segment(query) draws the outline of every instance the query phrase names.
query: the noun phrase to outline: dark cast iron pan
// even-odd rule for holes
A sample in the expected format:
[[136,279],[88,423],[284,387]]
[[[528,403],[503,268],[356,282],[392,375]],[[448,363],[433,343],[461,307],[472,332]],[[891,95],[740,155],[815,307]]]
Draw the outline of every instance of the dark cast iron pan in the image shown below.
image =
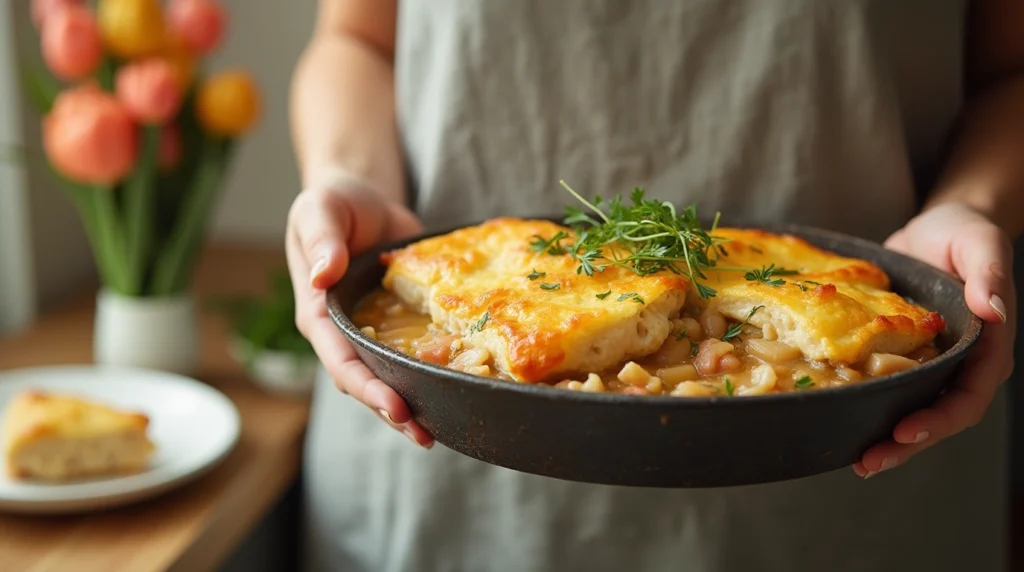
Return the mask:
[[893,290],[941,314],[948,325],[937,341],[942,355],[912,370],[842,388],[760,396],[692,398],[578,392],[478,377],[419,361],[364,335],[348,318],[356,302],[380,286],[385,269],[378,259],[381,253],[442,232],[383,246],[356,257],[342,280],[327,295],[328,312],[370,370],[406,400],[414,418],[442,444],[460,453],[498,466],[566,480],[615,485],[680,488],[733,486],[787,480],[826,472],[854,464],[868,447],[888,437],[903,416],[934,401],[981,333],[982,323],[966,306],[962,282],[940,270],[867,241],[829,231],[789,225],[757,225],[771,232],[794,234],[823,249],[873,262],[890,274]]

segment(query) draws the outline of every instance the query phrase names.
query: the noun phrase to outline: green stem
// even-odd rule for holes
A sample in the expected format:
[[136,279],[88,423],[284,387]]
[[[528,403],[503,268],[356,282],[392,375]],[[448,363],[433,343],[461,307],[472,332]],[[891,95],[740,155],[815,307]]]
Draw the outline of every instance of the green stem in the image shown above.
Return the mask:
[[121,293],[130,294],[127,262],[126,251],[114,200],[112,188],[95,187],[90,190],[90,197],[94,211],[96,228],[100,250],[105,260],[108,278],[105,282],[112,288]]
[[115,280],[108,263],[108,257],[105,253],[104,245],[100,239],[100,233],[97,222],[96,210],[90,196],[94,189],[85,189],[69,186],[67,190],[80,215],[86,235],[92,251],[99,275],[104,284],[112,284]]
[[130,275],[130,295],[143,296],[147,269],[147,256],[150,252],[153,234],[156,168],[156,163],[161,133],[160,127],[149,126],[145,128],[143,136],[143,145],[138,165],[126,185],[124,197],[126,213],[127,249],[127,268]]
[[109,259],[99,226],[98,215],[95,206],[94,195],[98,192],[110,192],[105,189],[96,189],[77,183],[65,178],[53,168],[48,161],[44,163],[58,183],[58,187],[67,194],[77,209],[93,254],[94,260],[103,283],[112,284],[116,281],[115,272],[110,269]]
[[165,296],[176,294],[186,287],[191,273],[191,263],[204,233],[207,219],[229,161],[233,142],[212,139],[208,136],[204,138],[196,173],[166,247],[156,265],[152,288],[154,295]]
[[564,180],[560,180],[560,184],[579,201],[596,213],[607,223],[611,222],[610,218],[600,209],[590,202],[585,199],[567,184]]

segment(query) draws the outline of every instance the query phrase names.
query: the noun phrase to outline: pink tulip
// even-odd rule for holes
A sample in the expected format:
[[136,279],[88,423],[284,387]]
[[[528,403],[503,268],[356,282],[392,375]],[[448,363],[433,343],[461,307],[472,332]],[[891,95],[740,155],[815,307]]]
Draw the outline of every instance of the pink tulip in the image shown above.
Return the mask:
[[150,58],[128,64],[119,71],[116,80],[116,94],[129,113],[138,121],[145,124],[163,124],[172,118],[180,108],[182,101],[182,91],[179,85],[175,69],[171,63],[161,58]]
[[41,28],[46,19],[54,13],[66,7],[75,6],[80,6],[84,0],[32,0],[31,11],[31,15],[33,23],[37,29]]
[[138,145],[136,125],[117,99],[92,84],[85,84],[65,91],[58,95],[50,112],[43,120],[43,146],[48,159],[56,170],[67,178],[81,183],[97,185],[112,185],[126,176],[132,169],[136,159]]
[[213,50],[219,43],[223,35],[226,22],[226,15],[222,7],[212,0],[171,0],[167,9],[167,17],[170,28],[184,44],[188,49],[198,54],[202,54]]
[[66,80],[79,79],[92,73],[103,60],[103,45],[97,24],[91,12],[83,6],[65,6],[47,15],[42,28],[41,37],[41,47],[44,61],[55,75]]
[[162,128],[158,154],[158,164],[159,168],[166,171],[174,168],[180,162],[182,151],[182,143],[180,130],[176,123],[169,123]]

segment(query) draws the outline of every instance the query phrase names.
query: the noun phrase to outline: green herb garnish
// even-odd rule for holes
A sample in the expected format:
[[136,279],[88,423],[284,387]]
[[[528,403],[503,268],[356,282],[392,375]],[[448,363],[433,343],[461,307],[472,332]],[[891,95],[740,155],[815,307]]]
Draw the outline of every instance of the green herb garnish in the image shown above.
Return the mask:
[[[608,201],[597,196],[590,202],[563,181],[559,183],[583,206],[567,206],[564,224],[571,227],[575,238],[571,246],[562,243],[572,236],[561,230],[549,239],[536,235],[530,244],[530,250],[557,255],[570,255],[577,263],[577,274],[590,276],[613,266],[627,267],[640,276],[666,271],[687,277],[701,299],[714,297],[717,291],[706,283],[708,270],[744,272],[747,279],[776,286],[785,284],[778,276],[797,274],[795,270],[776,268],[774,264],[758,269],[717,266],[718,261],[728,255],[722,244],[729,239],[712,236],[721,216],[717,213],[709,230],[702,228],[694,205],[679,210],[670,202],[645,198],[645,189],[636,187],[627,202],[617,195]],[[763,253],[756,246],[750,246],[755,252]]]
[[[585,199],[562,180],[560,184],[586,208],[568,207],[564,223],[575,230],[576,240],[567,253],[578,262],[577,272],[588,276],[612,266],[628,267],[642,277],[665,270],[688,277],[703,300],[715,295],[715,290],[699,281],[707,278],[704,271],[714,266],[721,252],[715,246],[724,239],[716,239],[701,227],[695,207],[691,206],[679,211],[671,202],[647,199],[643,188],[634,188],[631,197],[631,205],[625,205],[619,196],[605,202],[598,196],[592,202]],[[564,250],[559,243],[565,233],[561,231],[549,240],[538,236],[531,244],[531,249],[557,254]],[[609,245],[616,245],[610,258],[606,256]]]
[[727,395],[732,396],[734,393],[734,385],[728,377],[724,377],[724,385]]
[[634,301],[643,305],[644,301],[636,292],[631,292],[620,295],[616,300],[620,302],[632,299]]
[[489,312],[485,312],[483,316],[478,320],[476,324],[470,327],[469,332],[472,333],[477,332],[481,332],[487,323],[490,319]]
[[546,276],[546,272],[540,272],[535,269],[526,277],[531,281]]
[[725,341],[735,338],[741,333],[743,326],[747,325],[751,317],[758,311],[765,307],[762,305],[753,307],[742,322],[733,324],[729,326],[726,332],[721,339]]
[[560,283],[541,283],[540,286],[541,289],[549,291],[557,290],[561,287]]
[[603,300],[608,297],[611,293],[611,290],[602,293],[596,294],[596,297],[601,300]]
[[694,343],[693,341],[690,341],[691,346],[690,351],[690,357],[691,359],[695,358],[699,350],[699,344]]
[[567,253],[565,249],[560,242],[570,236],[563,231],[559,231],[555,235],[548,239],[536,234],[530,245],[530,250],[537,252],[545,252],[551,255],[559,255]]
[[761,269],[753,269],[744,273],[744,279],[773,286],[781,286],[786,282],[779,278],[774,278],[777,276],[797,275],[799,271],[782,268],[776,268],[774,264],[764,267],[763,265]]
[[796,381],[794,387],[797,389],[807,389],[812,387],[815,385],[810,376],[805,375]]

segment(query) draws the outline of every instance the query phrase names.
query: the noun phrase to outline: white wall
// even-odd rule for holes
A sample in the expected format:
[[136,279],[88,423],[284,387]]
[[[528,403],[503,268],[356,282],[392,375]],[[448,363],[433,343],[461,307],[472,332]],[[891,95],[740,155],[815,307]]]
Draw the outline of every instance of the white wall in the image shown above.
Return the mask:
[[[287,208],[298,190],[298,176],[289,140],[287,102],[292,68],[307,40],[312,27],[316,4],[313,0],[290,2],[278,0],[222,0],[230,13],[228,34],[220,50],[205,62],[209,71],[241,66],[251,71],[261,86],[263,98],[263,115],[259,125],[240,146],[235,164],[212,221],[211,235],[216,238],[282,245]],[[83,285],[95,280],[95,270],[85,237],[73,208],[53,183],[42,164],[37,159],[28,165],[29,201],[32,254],[40,304],[45,309],[80,291]],[[12,9],[19,59],[37,53],[33,43],[38,41],[34,30],[28,22],[28,1],[0,2],[0,13]],[[26,102],[21,129],[26,145],[38,149],[40,145],[38,119]]]
[[231,27],[226,42],[208,63],[208,69],[215,70],[225,67],[242,66],[253,71],[263,91],[264,112],[260,125],[240,149],[233,175],[228,183],[214,222],[214,234],[219,237],[282,244],[287,210],[298,190],[299,178],[290,144],[287,107],[292,69],[311,33],[317,2],[310,0],[292,1],[270,0],[229,0],[224,3],[231,8]]

